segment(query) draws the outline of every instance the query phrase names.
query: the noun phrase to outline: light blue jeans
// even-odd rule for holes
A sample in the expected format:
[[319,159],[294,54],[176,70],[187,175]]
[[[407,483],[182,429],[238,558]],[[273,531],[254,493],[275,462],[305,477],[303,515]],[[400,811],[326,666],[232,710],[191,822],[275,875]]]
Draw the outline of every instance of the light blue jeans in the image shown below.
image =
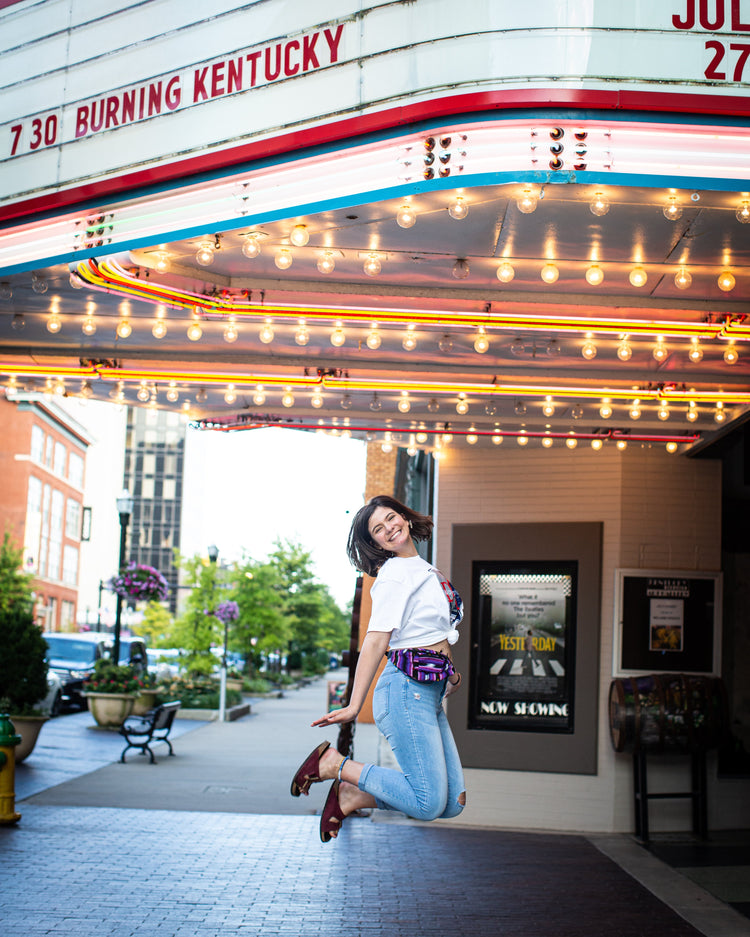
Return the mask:
[[402,771],[369,764],[364,765],[358,787],[374,797],[379,808],[401,811],[411,817],[423,820],[454,817],[461,813],[463,806],[458,799],[465,788],[460,758],[442,704],[447,681],[419,682],[410,678],[388,662],[376,686],[373,697],[373,714],[377,726],[389,742]]

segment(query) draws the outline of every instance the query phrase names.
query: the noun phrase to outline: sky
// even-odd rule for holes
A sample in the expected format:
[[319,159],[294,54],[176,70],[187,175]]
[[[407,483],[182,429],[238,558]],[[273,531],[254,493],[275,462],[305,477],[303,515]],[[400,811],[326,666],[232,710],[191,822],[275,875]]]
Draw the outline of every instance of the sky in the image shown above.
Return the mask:
[[346,555],[346,542],[353,514],[364,504],[366,444],[357,440],[279,428],[269,428],[226,433],[188,429],[186,447],[181,547],[183,554],[206,554],[208,545],[217,544],[220,561],[240,560],[245,553],[255,560],[265,559],[277,538],[296,541],[311,552],[317,578],[324,583],[342,609],[353,598],[357,575]]

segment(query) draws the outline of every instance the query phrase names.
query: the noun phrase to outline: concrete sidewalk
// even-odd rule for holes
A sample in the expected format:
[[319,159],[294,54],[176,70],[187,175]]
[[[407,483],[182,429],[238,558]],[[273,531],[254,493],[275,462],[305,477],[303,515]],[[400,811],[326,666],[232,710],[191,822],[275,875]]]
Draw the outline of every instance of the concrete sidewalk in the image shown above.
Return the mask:
[[[228,933],[306,937],[429,937],[442,932],[458,937],[743,937],[750,934],[750,921],[648,853],[627,836],[589,837],[470,828],[456,820],[424,824],[385,811],[347,820],[337,841],[324,845],[319,842],[317,817],[328,785],[315,785],[309,799],[289,796],[290,777],[301,760],[322,738],[336,738],[308,725],[326,706],[326,680],[319,680],[280,699],[253,700],[251,715],[231,724],[176,722],[173,759],[164,746],[156,746],[157,765],[132,752],[127,764],[114,763],[124,744],[118,734],[93,731],[85,713],[46,724],[42,749],[19,768],[16,805],[23,818],[17,826],[0,829],[0,898],[5,932],[34,937],[222,937]],[[388,762],[393,759],[373,726],[359,725],[354,739],[358,760]],[[76,758],[76,739],[86,753]],[[25,770],[27,793],[19,790]],[[47,786],[40,789],[48,761]]]

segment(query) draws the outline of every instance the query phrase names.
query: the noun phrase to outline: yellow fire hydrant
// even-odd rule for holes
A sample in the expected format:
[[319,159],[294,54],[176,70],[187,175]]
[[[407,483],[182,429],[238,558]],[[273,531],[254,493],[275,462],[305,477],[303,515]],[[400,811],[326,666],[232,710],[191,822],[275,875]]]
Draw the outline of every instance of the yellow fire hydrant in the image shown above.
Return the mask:
[[15,729],[8,714],[0,714],[0,825],[11,825],[21,820],[21,814],[15,811],[15,793],[14,789],[15,773],[15,748],[21,741],[21,736],[15,733]]

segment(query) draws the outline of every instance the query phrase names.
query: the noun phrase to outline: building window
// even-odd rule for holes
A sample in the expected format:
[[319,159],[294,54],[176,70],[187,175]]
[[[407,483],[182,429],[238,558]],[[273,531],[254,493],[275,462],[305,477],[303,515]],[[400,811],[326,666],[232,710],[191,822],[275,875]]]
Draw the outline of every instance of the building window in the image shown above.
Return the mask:
[[65,533],[66,537],[73,539],[79,539],[81,530],[81,505],[75,500],[68,498],[66,512]]
[[175,500],[176,496],[176,479],[164,479],[163,484],[163,500]]
[[143,475],[154,475],[156,471],[156,458],[155,454],[144,454],[143,459]]
[[143,478],[142,483],[141,495],[144,500],[152,500],[154,497],[154,478]]
[[78,454],[71,452],[69,456],[68,465],[68,479],[71,485],[77,488],[81,489],[83,486],[84,460]]
[[31,432],[31,443],[30,456],[32,461],[41,464],[43,460],[45,434],[39,426],[33,424]]
[[56,580],[60,579],[60,563],[62,548],[63,514],[63,508],[64,500],[62,492],[55,489],[52,493],[50,520],[49,545],[47,563],[47,578]]
[[49,538],[49,524],[51,489],[49,485],[45,484],[43,488],[42,511],[41,533],[39,545],[39,559],[37,568],[39,576],[44,576],[47,562]]
[[74,546],[66,545],[63,552],[63,567],[62,580],[65,585],[73,587],[77,586],[78,566],[78,551]]
[[66,459],[67,452],[65,446],[59,442],[55,442],[54,451],[54,473],[63,479],[65,477]]
[[52,468],[53,460],[54,439],[50,436],[47,436],[45,442],[45,448],[44,463],[47,468]]
[[61,620],[60,622],[62,631],[74,631],[75,615],[75,606],[73,602],[63,600],[61,604]]
[[24,570],[28,573],[36,573],[38,569],[38,558],[40,543],[42,520],[42,482],[34,476],[30,476],[28,485],[27,508],[24,532]]

